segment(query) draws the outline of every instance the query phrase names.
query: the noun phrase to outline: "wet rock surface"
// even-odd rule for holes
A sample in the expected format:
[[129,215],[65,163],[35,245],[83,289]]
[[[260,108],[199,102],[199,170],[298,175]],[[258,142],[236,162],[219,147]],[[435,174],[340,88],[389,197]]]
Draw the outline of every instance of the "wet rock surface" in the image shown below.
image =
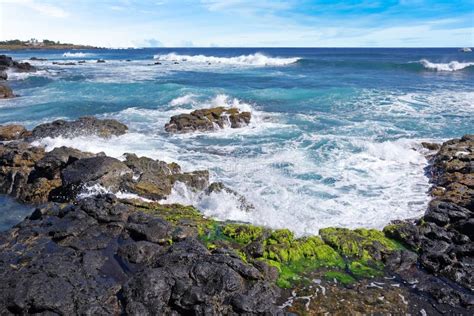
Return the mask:
[[[433,150],[440,150],[430,158],[429,173],[433,181],[432,200],[424,216],[419,220],[394,222],[381,231],[369,229],[324,228],[319,236],[296,237],[289,229],[275,230],[236,222],[219,222],[205,217],[195,208],[177,204],[167,205],[137,199],[121,200],[110,194],[83,198],[90,188],[101,187],[107,192],[135,194],[156,201],[166,198],[178,182],[203,195],[222,194],[238,199],[245,211],[258,211],[241,195],[219,182],[209,183],[209,171],[183,172],[178,164],[127,154],[120,160],[101,154],[86,153],[73,148],[61,147],[48,152],[21,139],[32,140],[36,138],[20,126],[0,127],[0,136],[5,142],[0,144],[0,193],[10,195],[23,202],[41,204],[27,219],[0,236],[0,314],[96,314],[167,315],[280,314],[285,312],[314,315],[327,313],[344,315],[352,313],[450,314],[471,315],[474,303],[473,286],[473,202],[472,189],[474,137],[468,135],[445,143],[441,146],[429,145]],[[73,126],[103,135],[97,125],[104,121],[82,124],[75,122],[42,124],[37,135],[67,135]],[[121,129],[111,122],[112,127],[105,135]]]
[[177,182],[181,182],[189,189],[197,192],[206,190],[209,185],[209,172],[205,170],[182,173],[180,166],[175,163],[168,164],[164,162],[130,154],[125,155],[125,162],[120,160],[100,154],[93,154],[66,147],[60,147],[46,153],[42,147],[37,147],[25,142],[12,142],[0,145],[0,193],[10,195],[23,202],[36,204],[50,201],[61,202],[73,201],[82,193],[87,193],[91,190],[103,190],[114,193],[120,192],[136,194],[141,197],[156,200],[164,199],[171,193],[174,186]]
[[0,141],[8,141],[22,139],[30,135],[26,128],[20,125],[0,125]]
[[4,71],[8,69],[11,69],[18,72],[32,72],[36,71],[36,68],[29,63],[27,62],[19,62],[14,60],[10,57],[5,55],[0,55],[0,71]]
[[28,140],[30,141],[43,138],[49,137],[53,138],[61,136],[66,138],[70,138],[80,136],[98,136],[104,138],[108,138],[114,136],[119,136],[125,134],[129,128],[126,125],[111,119],[106,119],[102,120],[94,117],[82,117],[77,120],[73,121],[57,120],[53,122],[42,124],[36,127],[31,131],[31,135]]
[[251,112],[240,112],[240,110],[236,108],[232,108],[216,107],[217,108],[202,109],[194,111],[189,114],[182,114],[171,117],[170,122],[165,125],[165,131],[172,133],[185,133],[197,131],[211,131],[228,126],[232,128],[239,128],[248,125],[250,122],[251,116]]
[[0,84],[0,99],[6,99],[15,97],[12,90],[8,85],[1,83]]
[[0,279],[0,315],[36,313],[71,315],[85,314],[176,315],[207,315],[277,313],[275,304],[279,291],[260,270],[236,256],[210,251],[192,236],[177,239],[172,233],[179,227],[163,220],[135,211],[133,207],[119,202],[112,196],[83,199],[75,205],[52,204],[36,210],[30,217],[9,231],[0,234]]
[[448,141],[439,146],[439,151],[431,159],[428,170],[433,183],[432,193],[433,199],[430,203],[424,217],[414,222],[396,222],[384,228],[387,235],[400,241],[418,253],[418,260],[422,268],[431,274],[438,275],[456,284],[457,288],[446,288],[444,282],[439,282],[439,279],[431,279],[426,282],[421,282],[420,288],[440,302],[445,302],[451,306],[461,305],[472,308],[474,301],[474,213],[474,184],[472,180],[474,176],[474,135],[466,135],[462,138]]

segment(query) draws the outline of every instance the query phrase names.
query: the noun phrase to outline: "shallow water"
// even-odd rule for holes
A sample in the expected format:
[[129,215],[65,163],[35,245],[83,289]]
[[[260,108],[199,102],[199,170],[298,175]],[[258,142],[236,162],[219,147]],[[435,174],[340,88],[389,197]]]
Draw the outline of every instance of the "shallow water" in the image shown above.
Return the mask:
[[16,202],[11,198],[0,194],[0,231],[4,231],[7,230],[18,223],[22,220],[27,216],[31,214],[34,208],[30,206],[23,205]]
[[[287,227],[300,234],[317,233],[319,228],[329,226],[358,227],[381,227],[393,219],[410,218],[422,214],[428,200],[429,183],[424,173],[426,162],[422,152],[414,150],[422,140],[442,140],[473,132],[474,96],[474,54],[459,53],[456,49],[144,49],[127,50],[13,52],[9,54],[20,60],[36,56],[49,59],[45,62],[31,62],[43,69],[35,74],[10,74],[11,85],[21,97],[0,102],[0,124],[14,122],[33,127],[39,123],[58,118],[73,118],[88,115],[120,119],[130,127],[131,133],[106,141],[92,138],[64,139],[46,139],[40,142],[50,147],[65,145],[94,152],[103,151],[115,157],[130,152],[179,163],[187,170],[202,168],[210,169],[213,180],[221,181],[243,194],[257,207],[250,214],[239,209],[233,197],[222,194],[206,197],[193,194],[178,187],[168,201],[195,204],[206,214],[221,219],[241,220],[273,227]],[[253,113],[251,126],[240,129],[226,129],[207,134],[167,135],[163,128],[170,116],[209,106],[235,106]],[[70,66],[51,65],[51,61],[72,61],[86,60],[85,64]],[[105,59],[107,64],[94,63],[99,58]]]

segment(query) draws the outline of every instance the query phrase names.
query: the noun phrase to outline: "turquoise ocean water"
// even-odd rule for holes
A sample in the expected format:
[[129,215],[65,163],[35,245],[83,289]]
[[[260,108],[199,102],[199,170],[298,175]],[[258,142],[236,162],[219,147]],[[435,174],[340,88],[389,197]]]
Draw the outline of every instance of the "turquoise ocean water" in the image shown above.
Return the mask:
[[[426,160],[419,146],[420,141],[439,141],[474,132],[474,53],[461,53],[456,48],[427,49],[156,49],[7,52],[16,59],[25,60],[33,56],[49,60],[30,62],[40,69],[37,73],[9,73],[10,85],[20,97],[0,102],[0,124],[19,123],[31,127],[43,122],[61,118],[72,119],[86,115],[119,119],[132,129],[127,135],[105,141],[97,138],[47,139],[40,141],[50,149],[62,144],[93,152],[104,152],[119,159],[125,151],[182,164],[185,170],[210,169],[212,180],[221,181],[246,196],[256,209],[250,212],[241,211],[233,197],[222,194],[206,197],[177,186],[168,201],[195,204],[208,216],[292,229],[299,234],[317,233],[319,228],[329,226],[358,227],[381,227],[393,219],[414,217],[422,214],[428,200],[428,179],[425,175]],[[168,135],[163,128],[170,116],[210,106],[235,106],[253,113],[251,126],[240,129],[183,135]],[[70,66],[52,65],[53,61],[80,61],[87,63]],[[4,197],[0,199],[3,209],[13,209]],[[11,224],[4,214],[3,228]],[[31,209],[25,208],[19,215],[23,216]],[[100,57],[107,63],[95,63]]]

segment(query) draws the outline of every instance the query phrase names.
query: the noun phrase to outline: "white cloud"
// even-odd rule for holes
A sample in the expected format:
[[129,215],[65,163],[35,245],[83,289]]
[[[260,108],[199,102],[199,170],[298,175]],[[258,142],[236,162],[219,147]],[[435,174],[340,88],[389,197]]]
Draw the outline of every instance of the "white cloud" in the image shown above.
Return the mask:
[[43,15],[50,16],[48,17],[63,18],[69,16],[69,13],[64,10],[60,7],[49,4],[44,1],[41,2],[32,0],[0,0],[0,3],[7,3],[11,4],[25,7],[35,11]]

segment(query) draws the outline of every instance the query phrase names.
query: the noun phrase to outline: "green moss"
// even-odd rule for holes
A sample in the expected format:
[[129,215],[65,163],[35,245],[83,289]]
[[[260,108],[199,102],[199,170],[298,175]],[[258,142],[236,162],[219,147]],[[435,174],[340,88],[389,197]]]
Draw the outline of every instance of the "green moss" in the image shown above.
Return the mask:
[[233,224],[228,224],[223,227],[222,232],[225,236],[229,237],[241,244],[247,244],[251,242],[262,238],[264,230],[262,227],[255,226],[251,225]]
[[354,258],[366,260],[378,260],[380,253],[389,253],[397,249],[400,249],[400,245],[392,240],[386,237],[383,232],[373,229],[361,229],[351,230],[343,228],[326,228],[320,230],[320,235],[324,241],[335,249],[342,255],[349,258]]
[[324,274],[324,277],[329,280],[336,280],[340,283],[346,285],[356,282],[356,279],[354,278],[350,275],[346,273],[338,271],[329,271]]
[[349,269],[354,276],[358,278],[368,278],[381,275],[382,271],[378,269],[370,267],[370,266],[361,262],[357,261],[354,261],[349,264]]
[[274,230],[266,241],[265,243],[270,245],[275,244],[290,244],[294,239],[294,235],[290,230],[286,229],[280,229],[278,230]]

